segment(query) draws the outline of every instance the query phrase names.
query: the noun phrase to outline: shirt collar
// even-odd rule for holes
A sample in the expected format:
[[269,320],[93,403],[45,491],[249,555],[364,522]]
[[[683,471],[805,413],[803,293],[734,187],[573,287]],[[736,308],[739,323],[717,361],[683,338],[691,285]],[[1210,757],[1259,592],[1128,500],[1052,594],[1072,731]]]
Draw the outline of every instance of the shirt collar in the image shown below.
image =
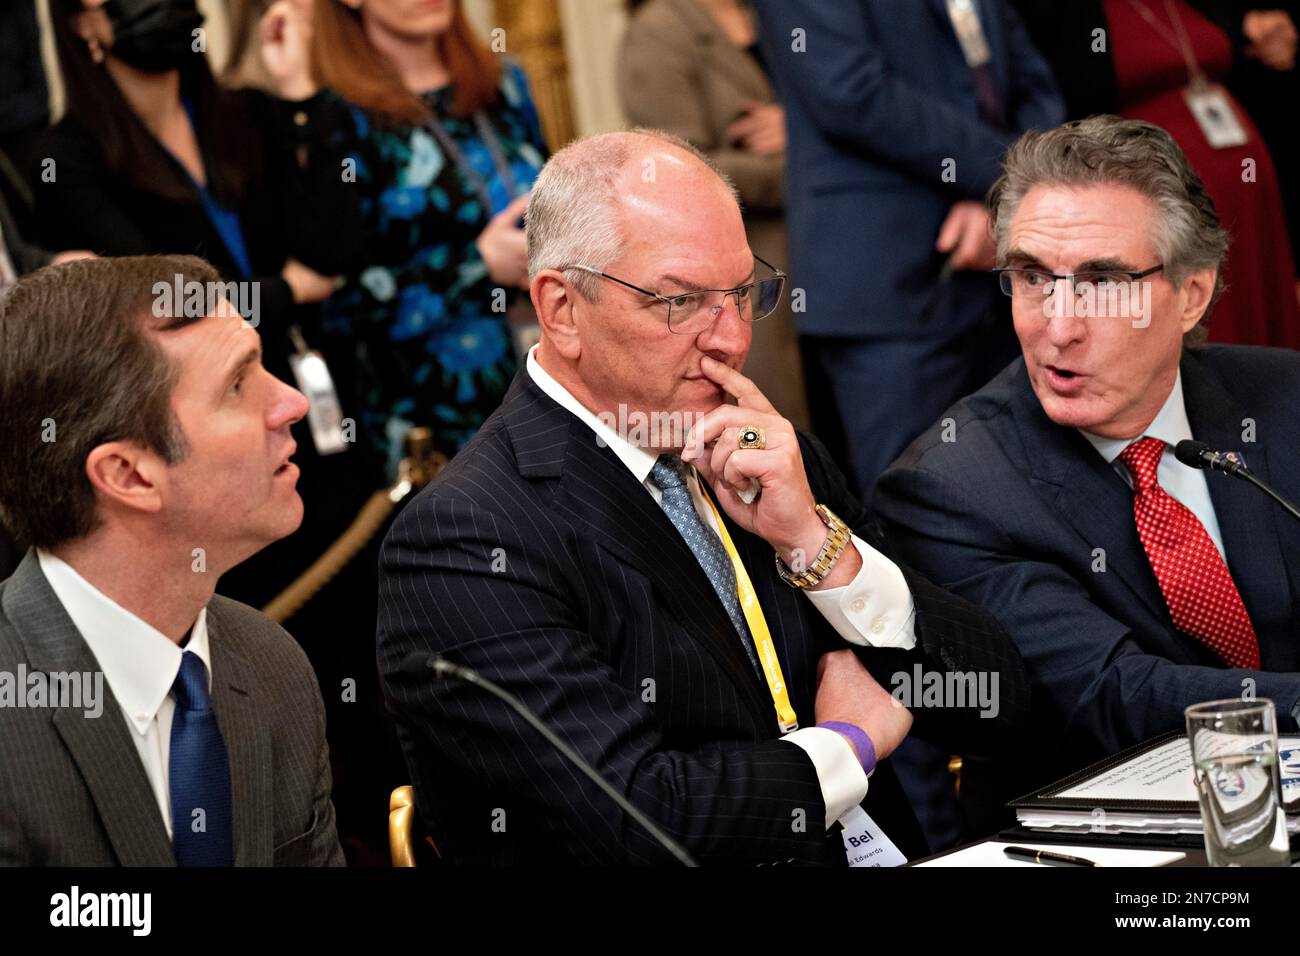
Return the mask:
[[190,631],[190,638],[184,650],[160,632],[95,588],[67,563],[49,552],[37,548],[39,564],[52,589],[96,659],[112,692],[137,732],[144,735],[176,681],[184,651],[193,651],[207,667],[210,689],[212,677],[205,608],[201,609]]
[[534,345],[528,352],[526,366],[529,375],[542,391],[594,431],[597,439],[610,447],[640,484],[645,484],[658,457],[655,453],[629,442],[614,429],[584,406],[566,389],[544,370],[537,361],[535,355],[538,346]]
[[1192,437],[1190,426],[1185,407],[1181,382],[1181,371],[1179,371],[1172,389],[1157,415],[1141,435],[1130,439],[1110,439],[1101,437],[1080,429],[1081,433],[1103,457],[1109,463],[1113,463],[1128,446],[1141,437],[1153,437],[1161,440],[1171,447],[1175,446],[1178,442]]

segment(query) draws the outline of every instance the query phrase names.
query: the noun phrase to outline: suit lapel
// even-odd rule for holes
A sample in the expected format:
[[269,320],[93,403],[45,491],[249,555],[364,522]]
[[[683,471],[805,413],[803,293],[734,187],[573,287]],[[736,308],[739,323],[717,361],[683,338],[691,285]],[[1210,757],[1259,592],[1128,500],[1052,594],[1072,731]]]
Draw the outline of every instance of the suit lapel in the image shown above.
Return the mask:
[[[1289,629],[1291,614],[1291,597],[1278,529],[1279,521],[1287,520],[1265,494],[1241,480],[1207,471],[1205,476],[1219,526],[1230,572],[1260,638],[1261,664],[1265,670],[1292,670],[1297,662],[1292,641],[1266,641],[1264,632],[1275,621]],[[1242,443],[1244,414],[1216,376],[1195,353],[1187,353],[1181,364],[1186,409],[1194,437],[1216,451],[1236,451],[1242,454],[1249,469],[1267,484],[1270,480],[1266,442]]]
[[[52,722],[86,784],[118,863],[127,866],[176,866],[173,853],[156,799],[117,701],[105,682],[102,714],[96,719],[87,718],[80,709],[56,708]],[[100,666],[41,572],[35,551],[30,549],[5,591],[5,609],[23,643],[33,669],[45,672],[101,672]]]
[[559,482],[552,506],[599,547],[645,574],[672,615],[691,638],[700,642],[732,679],[762,726],[776,727],[771,706],[724,608],[692,552],[661,508],[609,448],[598,445],[594,433],[542,392],[522,368],[507,398],[506,416],[522,477],[549,478]]
[[236,866],[270,866],[273,860],[273,772],[269,731],[259,713],[250,666],[240,653],[231,627],[209,604],[208,623],[212,669],[212,694],[213,706],[227,751],[230,766]]
[[1022,364],[1017,373],[1016,396],[1011,405],[1032,479],[1049,486],[1047,493],[1054,510],[1078,533],[1088,551],[1103,548],[1106,573],[1119,579],[1154,616],[1168,622],[1168,609],[1139,538],[1134,517],[1133,492],[1107,461],[1076,430],[1055,424],[1044,413]]

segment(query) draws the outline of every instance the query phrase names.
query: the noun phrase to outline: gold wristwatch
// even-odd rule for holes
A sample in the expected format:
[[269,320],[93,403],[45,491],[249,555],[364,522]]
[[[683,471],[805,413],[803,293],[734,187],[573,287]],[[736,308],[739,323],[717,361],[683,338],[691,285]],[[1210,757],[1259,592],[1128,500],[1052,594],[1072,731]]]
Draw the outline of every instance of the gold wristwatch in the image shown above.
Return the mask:
[[815,510],[830,532],[818,555],[801,574],[790,570],[781,559],[779,554],[774,555],[778,573],[784,582],[795,588],[804,589],[815,586],[825,579],[838,559],[851,541],[852,531],[842,520],[823,504],[817,504]]

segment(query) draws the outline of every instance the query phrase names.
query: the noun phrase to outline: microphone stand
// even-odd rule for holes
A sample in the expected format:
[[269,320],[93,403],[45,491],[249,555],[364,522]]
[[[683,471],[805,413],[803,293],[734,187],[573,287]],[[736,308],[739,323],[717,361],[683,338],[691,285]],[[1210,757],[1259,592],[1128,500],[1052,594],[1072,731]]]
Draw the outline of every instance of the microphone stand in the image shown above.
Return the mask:
[[682,846],[668,835],[613,787],[580,755],[552,731],[521,702],[502,688],[471,669],[434,655],[428,658],[426,666],[439,676],[464,682],[481,688],[504,702],[540,733],[558,751],[603,791],[629,816],[641,826],[685,867],[699,866]]

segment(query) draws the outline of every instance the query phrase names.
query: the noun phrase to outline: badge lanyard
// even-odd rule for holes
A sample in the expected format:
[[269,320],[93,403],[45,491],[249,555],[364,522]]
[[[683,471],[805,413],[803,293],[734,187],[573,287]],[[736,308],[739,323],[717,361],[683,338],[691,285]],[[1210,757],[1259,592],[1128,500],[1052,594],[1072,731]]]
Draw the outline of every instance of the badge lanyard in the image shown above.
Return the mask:
[[1180,52],[1185,61],[1190,85],[1198,88],[1209,84],[1200,68],[1180,16],[1172,3],[1166,2],[1166,11],[1170,19],[1171,26],[1177,37],[1171,40],[1165,27],[1157,19],[1153,11],[1141,0],[1130,0],[1131,5],[1159,36]]
[[1217,149],[1243,145],[1249,141],[1248,133],[1236,116],[1229,97],[1223,87],[1211,82],[1196,60],[1194,49],[1178,11],[1171,0],[1165,0],[1165,8],[1175,36],[1172,40],[1151,9],[1141,0],[1130,0],[1131,6],[1165,42],[1178,49],[1184,59],[1188,76],[1188,84],[1183,93],[1186,104],[1210,146]]
[[779,727],[784,734],[798,729],[797,717],[791,703],[773,640],[751,581],[719,512],[710,495],[705,492],[704,497],[714,516],[718,533],[732,563],[736,579],[739,602],[757,649],[758,657],[774,702]]
[[[491,217],[494,211],[487,182],[481,173],[470,164],[462,151],[439,120],[435,117],[430,117],[427,122],[428,128],[463,177],[469,181],[471,187],[477,194],[487,215]],[[495,131],[481,110],[472,117],[476,128],[491,157],[495,171],[501,180],[509,197],[515,198],[517,184]]]
[[289,363],[299,389],[309,400],[308,421],[311,436],[317,452],[321,456],[339,453],[347,449],[347,441],[343,428],[343,416],[336,389],[327,365],[320,352],[309,349],[299,327],[295,325],[288,330],[295,350],[289,357]]
[[973,0],[947,0],[947,11],[965,58],[970,68],[975,69],[988,63],[991,58],[991,53],[978,16]]

